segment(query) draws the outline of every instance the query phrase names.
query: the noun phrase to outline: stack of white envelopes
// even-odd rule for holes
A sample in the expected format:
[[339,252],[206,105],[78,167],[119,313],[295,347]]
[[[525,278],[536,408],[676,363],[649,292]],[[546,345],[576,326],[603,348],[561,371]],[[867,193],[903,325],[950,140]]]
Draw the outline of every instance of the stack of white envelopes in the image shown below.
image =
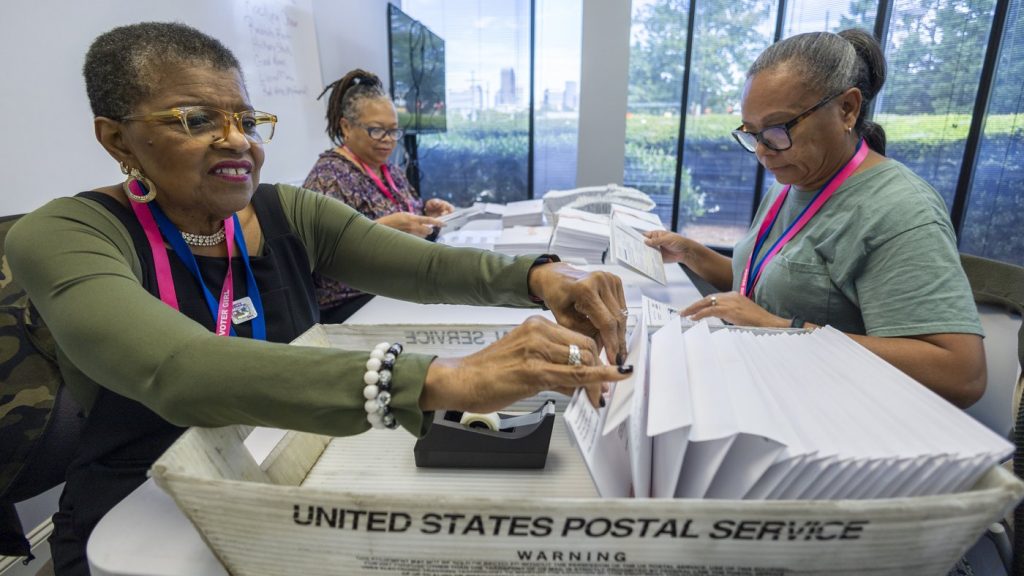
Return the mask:
[[494,246],[492,250],[505,254],[514,256],[528,254],[540,254],[548,252],[549,243],[551,239],[553,228],[546,226],[515,226],[504,228]]
[[503,223],[505,227],[522,226],[541,226],[544,224],[543,205],[543,199],[530,200],[510,202],[506,204],[503,216]]
[[609,246],[610,226],[610,218],[605,215],[594,214],[571,208],[564,208],[557,213],[554,230],[551,240],[550,251],[557,254],[565,260],[582,260],[590,264],[598,264],[602,262],[603,256]]
[[635,368],[631,378],[613,385],[607,407],[596,412],[579,392],[566,408],[565,419],[602,496],[803,500],[876,499],[951,493],[970,488],[989,468],[1010,456],[1014,446],[960,410],[835,329],[825,327],[809,332],[786,331],[769,333],[735,329],[712,330],[702,321],[684,331],[678,316],[648,338],[645,318],[631,338],[629,360]]

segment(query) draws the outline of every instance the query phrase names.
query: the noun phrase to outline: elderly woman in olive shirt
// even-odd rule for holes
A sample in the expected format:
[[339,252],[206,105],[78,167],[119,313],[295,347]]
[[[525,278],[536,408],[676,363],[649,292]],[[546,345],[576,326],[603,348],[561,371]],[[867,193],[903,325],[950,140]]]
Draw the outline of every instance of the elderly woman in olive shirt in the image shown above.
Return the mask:
[[[596,405],[604,382],[621,379],[631,368],[600,365],[599,348],[603,343],[611,359],[624,352],[623,291],[615,276],[579,272],[548,257],[509,258],[481,251],[443,247],[368,221],[343,203],[314,192],[282,185],[259,185],[260,170],[277,118],[253,108],[235,56],[216,40],[182,24],[143,23],[114,29],[93,41],[84,69],[97,139],[128,177],[124,182],[53,201],[23,219],[8,233],[6,251],[15,277],[23,285],[54,334],[63,378],[89,417],[65,486],[51,542],[56,574],[86,574],[85,542],[102,515],[143,481],[149,465],[187,426],[264,425],[332,435],[356,434],[373,427],[402,427],[421,435],[428,424],[424,412],[445,408],[488,411],[548,388],[569,393],[582,386]],[[403,351],[400,346],[351,351],[287,345],[317,320],[312,273],[342,280],[360,289],[423,302],[550,307],[562,326],[536,317],[486,349],[464,358],[437,358]]]

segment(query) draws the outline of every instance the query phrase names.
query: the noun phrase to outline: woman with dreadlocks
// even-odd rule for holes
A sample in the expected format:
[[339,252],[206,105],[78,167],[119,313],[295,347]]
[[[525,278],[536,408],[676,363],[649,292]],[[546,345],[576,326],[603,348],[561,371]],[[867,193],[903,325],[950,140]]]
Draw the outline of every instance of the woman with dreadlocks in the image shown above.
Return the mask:
[[[424,238],[436,232],[443,224],[437,217],[451,212],[454,208],[448,202],[436,198],[423,202],[401,171],[389,166],[388,159],[404,131],[399,128],[395,108],[377,75],[357,68],[328,86],[321,95],[330,91],[327,114],[327,132],[335,146],[321,154],[304,182],[304,187],[341,200],[378,223]],[[342,283],[318,276],[314,279],[323,323],[341,323],[373,297]]]

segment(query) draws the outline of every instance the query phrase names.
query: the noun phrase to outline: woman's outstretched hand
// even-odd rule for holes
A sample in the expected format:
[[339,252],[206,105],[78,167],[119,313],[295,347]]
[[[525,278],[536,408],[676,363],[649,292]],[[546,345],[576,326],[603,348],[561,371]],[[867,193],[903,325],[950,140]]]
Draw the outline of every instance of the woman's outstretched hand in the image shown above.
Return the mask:
[[702,298],[680,311],[680,315],[695,321],[710,317],[717,317],[734,325],[773,328],[784,328],[789,327],[791,320],[774,315],[763,308],[750,299],[737,292],[733,291],[709,295]]
[[606,272],[588,272],[574,268],[567,264],[554,262],[533,267],[528,280],[530,293],[543,300],[545,304],[553,313],[558,323],[595,340],[599,349],[604,346],[608,360],[620,365],[626,355],[625,332],[628,312],[621,280],[613,274]]
[[434,232],[435,227],[439,228],[444,226],[444,222],[432,217],[418,215],[407,212],[397,212],[379,218],[375,221],[381,224],[423,238],[425,238]]
[[454,206],[450,203],[444,200],[437,198],[431,198],[424,203],[424,214],[429,217],[439,217],[450,213],[455,210]]
[[[594,339],[560,326],[540,316],[533,316],[498,341],[475,353],[461,358],[438,358],[429,367],[420,400],[420,407],[423,411],[446,409],[480,412],[489,412],[503,408],[516,401],[549,389],[571,396],[579,386],[585,388],[592,405],[598,407],[605,382],[623,380],[632,371],[631,367],[619,368],[613,365],[602,365],[597,344]],[[578,348],[578,359],[571,354],[571,346]],[[575,359],[578,365],[570,364]]]
[[665,263],[669,263],[684,262],[691,247],[690,246],[694,241],[679,234],[663,230],[653,230],[645,233],[646,238],[645,243],[649,246],[659,249]]

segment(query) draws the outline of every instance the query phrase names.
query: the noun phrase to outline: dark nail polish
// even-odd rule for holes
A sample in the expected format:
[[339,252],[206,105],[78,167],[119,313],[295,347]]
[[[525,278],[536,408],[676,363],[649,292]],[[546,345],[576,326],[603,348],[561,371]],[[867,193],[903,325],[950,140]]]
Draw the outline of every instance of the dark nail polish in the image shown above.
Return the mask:
[[633,372],[633,365],[621,365],[619,366],[618,367],[618,371],[622,374],[629,374]]
[[621,367],[624,363],[626,359],[626,354],[622,352],[619,352],[616,357],[616,364],[620,366]]
[[602,396],[601,396],[599,401],[599,405],[602,409],[603,408],[606,406],[606,401],[604,397]]

